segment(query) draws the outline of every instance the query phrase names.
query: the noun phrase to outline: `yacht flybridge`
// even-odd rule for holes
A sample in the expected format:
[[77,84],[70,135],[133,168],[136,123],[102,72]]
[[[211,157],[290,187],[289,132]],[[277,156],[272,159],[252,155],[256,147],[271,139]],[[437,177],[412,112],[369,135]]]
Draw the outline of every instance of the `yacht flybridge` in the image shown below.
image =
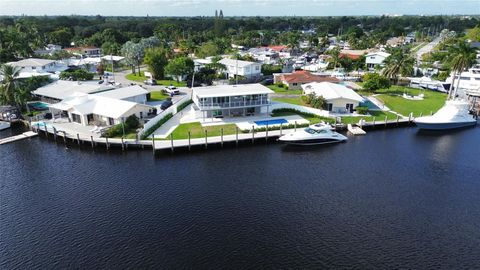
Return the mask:
[[278,140],[287,144],[294,145],[315,145],[342,142],[346,141],[347,137],[334,131],[332,131],[332,127],[330,125],[323,123],[318,123],[320,124],[311,125],[308,127],[289,134],[284,135],[278,139]]

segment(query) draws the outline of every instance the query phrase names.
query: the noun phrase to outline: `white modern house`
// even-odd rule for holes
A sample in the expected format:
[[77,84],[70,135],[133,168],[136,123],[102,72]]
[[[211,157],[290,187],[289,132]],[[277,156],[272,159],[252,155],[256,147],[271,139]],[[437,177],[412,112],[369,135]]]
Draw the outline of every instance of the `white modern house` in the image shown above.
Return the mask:
[[269,107],[271,104],[270,95],[274,93],[272,90],[260,84],[242,84],[240,85],[222,85],[203,87],[194,88],[192,95],[192,99],[194,103],[193,109],[195,113],[195,118],[212,118],[244,116],[250,116],[263,113],[268,113]]
[[318,96],[322,96],[326,101],[328,105],[328,111],[336,113],[352,113],[354,110],[364,99],[353,90],[343,85],[334,83],[326,82],[315,82],[311,83],[302,85],[303,93],[305,95],[312,93]]
[[368,69],[373,69],[377,66],[383,66],[385,59],[390,56],[390,54],[385,52],[379,51],[375,52],[372,52],[367,54],[365,59],[366,63]]
[[122,123],[127,118],[132,115],[136,115],[140,120],[147,116],[152,109],[152,107],[138,103],[111,98],[97,95],[93,95],[82,93],[74,93],[60,102],[49,105],[49,109],[51,110],[53,115],[68,115],[69,121],[85,126],[93,125],[100,126],[108,126]]
[[147,100],[147,95],[150,93],[139,85],[134,85],[132,86],[131,86],[120,88],[109,90],[108,90],[94,94],[94,95],[99,96],[111,98],[121,100],[138,103],[141,104],[146,104]]
[[66,98],[74,93],[80,93],[91,94],[105,91],[114,89],[113,86],[99,84],[95,81],[87,81],[83,82],[75,81],[70,81],[58,80],[54,82],[39,88],[32,92],[35,95],[39,97],[43,101],[50,103],[55,103],[60,101]]
[[11,66],[21,68],[20,73],[53,73],[63,71],[67,69],[67,67],[61,63],[54,60],[43,59],[39,58],[30,58],[8,63],[7,64]]
[[261,68],[262,64],[258,63],[239,60],[234,59],[224,58],[218,62],[226,66],[225,73],[229,76],[227,77],[233,78],[237,76],[242,76],[247,78],[247,79],[259,77],[261,76]]
[[36,55],[44,56],[46,55],[50,55],[50,56],[57,52],[61,51],[62,50],[62,46],[54,44],[49,44],[45,47],[40,49],[35,50],[34,53]]

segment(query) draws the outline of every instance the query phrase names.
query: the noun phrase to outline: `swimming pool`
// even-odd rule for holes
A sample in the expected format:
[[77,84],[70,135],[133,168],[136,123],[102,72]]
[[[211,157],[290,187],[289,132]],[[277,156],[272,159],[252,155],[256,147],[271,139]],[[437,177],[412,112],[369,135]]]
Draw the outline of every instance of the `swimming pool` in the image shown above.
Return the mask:
[[258,126],[274,125],[279,124],[284,124],[289,122],[285,119],[271,119],[273,120],[268,120],[254,121],[254,123]]
[[32,108],[36,110],[47,110],[49,104],[42,102],[36,102],[32,103],[27,104]]

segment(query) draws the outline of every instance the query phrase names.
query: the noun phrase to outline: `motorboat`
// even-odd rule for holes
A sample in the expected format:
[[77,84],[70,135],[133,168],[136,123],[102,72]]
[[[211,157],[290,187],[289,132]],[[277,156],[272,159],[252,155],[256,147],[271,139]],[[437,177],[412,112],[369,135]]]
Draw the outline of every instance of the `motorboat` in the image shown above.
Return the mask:
[[469,111],[470,105],[468,102],[461,100],[448,100],[444,106],[437,112],[431,116],[420,117],[415,119],[415,123],[420,129],[435,130],[444,130],[460,128],[472,126],[476,125],[477,121],[474,117]]
[[10,128],[11,124],[10,126],[10,122],[0,121],[0,130],[4,130]]
[[314,145],[334,143],[343,142],[347,140],[347,137],[332,130],[332,128],[329,124],[323,123],[318,123],[320,124],[315,124],[300,130],[281,136],[278,140],[281,142],[292,145]]

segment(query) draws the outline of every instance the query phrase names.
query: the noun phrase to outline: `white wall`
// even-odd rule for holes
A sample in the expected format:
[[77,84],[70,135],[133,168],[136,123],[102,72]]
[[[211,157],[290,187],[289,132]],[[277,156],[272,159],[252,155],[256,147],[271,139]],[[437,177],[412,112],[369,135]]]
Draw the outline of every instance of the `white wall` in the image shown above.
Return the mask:
[[274,109],[294,109],[305,113],[309,113],[324,117],[329,117],[329,112],[325,110],[322,110],[308,107],[297,105],[286,103],[277,102],[273,102],[269,109],[271,113]]
[[176,114],[178,106],[179,106],[190,100],[190,96],[184,96],[182,99],[165,110],[161,112],[156,116],[150,120],[144,125],[143,130],[139,133],[140,137],[142,136],[145,131],[152,127],[169,113]]

